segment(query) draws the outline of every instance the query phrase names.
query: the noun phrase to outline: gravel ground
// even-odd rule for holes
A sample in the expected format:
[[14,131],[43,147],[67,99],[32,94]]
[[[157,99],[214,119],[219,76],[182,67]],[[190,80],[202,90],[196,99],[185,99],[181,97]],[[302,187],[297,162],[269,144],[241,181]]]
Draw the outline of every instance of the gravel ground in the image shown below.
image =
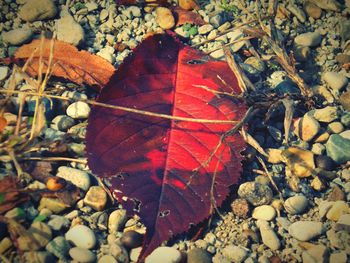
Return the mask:
[[[250,121],[248,132],[262,148],[263,153],[250,146],[245,150],[244,170],[240,184],[218,215],[214,216],[198,240],[192,241],[190,234],[185,234],[157,249],[145,262],[155,262],[225,262],[328,262],[335,263],[350,262],[350,81],[350,2],[331,0],[291,1],[281,1],[274,21],[279,33],[279,41],[294,55],[296,68],[312,91],[315,102],[314,109],[310,110],[298,100],[294,101],[294,113],[289,145],[284,144],[284,124],[285,110],[281,103],[264,123],[266,111],[262,111]],[[27,202],[7,212],[4,216],[23,223],[33,233],[39,230],[45,233],[37,244],[24,236],[17,238],[17,246],[24,254],[19,255],[5,229],[0,231],[0,260],[16,262],[136,262],[145,229],[138,217],[128,218],[124,209],[117,205],[112,206],[105,191],[98,183],[84,162],[86,124],[90,111],[89,105],[83,102],[76,102],[69,105],[63,103],[46,112],[49,122],[40,137],[50,141],[55,148],[63,141],[69,156],[81,161],[57,162],[52,165],[52,173],[71,182],[83,191],[83,195],[76,205],[67,209],[63,204],[50,198],[43,198],[38,202]],[[192,11],[199,14],[207,24],[201,26],[189,25],[174,27],[174,19],[160,12],[171,12],[148,6],[123,6],[109,0],[56,1],[52,0],[2,0],[0,4],[0,57],[12,56],[17,48],[40,36],[43,31],[49,37],[54,31],[58,39],[103,57],[117,67],[147,35],[170,28],[186,40],[188,45],[193,45],[217,59],[226,59],[220,47],[243,37],[244,33],[237,25],[251,19],[247,12],[254,14],[254,1],[198,1],[200,9]],[[271,47],[262,42],[233,42],[230,47],[243,70],[255,87],[277,94],[300,94],[299,90],[283,69],[267,59],[272,53]],[[84,86],[52,80],[51,87],[58,95],[80,99],[95,98],[97,94]],[[8,120],[7,132],[13,132],[18,112],[18,99],[12,97],[13,109],[6,109],[4,116]],[[0,83],[4,90],[9,87],[9,77],[14,70],[12,66],[0,66]],[[0,176],[14,174],[15,165],[2,157]],[[28,123],[33,112],[34,98],[27,96],[23,120]],[[30,185],[31,189],[47,188],[44,184],[34,180]],[[268,176],[256,157],[264,155]],[[18,88],[23,91],[28,89],[28,83],[19,80]],[[41,148],[39,155],[46,150]]]

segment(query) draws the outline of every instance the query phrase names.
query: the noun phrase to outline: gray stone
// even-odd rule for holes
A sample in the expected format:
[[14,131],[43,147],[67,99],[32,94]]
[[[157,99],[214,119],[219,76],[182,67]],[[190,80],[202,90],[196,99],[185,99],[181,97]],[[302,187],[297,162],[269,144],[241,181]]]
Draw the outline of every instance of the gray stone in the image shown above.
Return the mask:
[[332,134],[334,135],[331,135],[326,144],[327,155],[338,164],[342,164],[350,160],[350,140],[346,139],[341,136],[337,134]]
[[170,247],[166,247],[162,246],[164,247],[159,247],[154,250],[145,260],[145,263],[160,263],[158,262],[167,263],[178,263],[180,262],[182,257],[180,252],[174,248]]
[[64,259],[68,256],[68,252],[70,248],[70,245],[68,241],[62,236],[57,236],[51,241],[47,244],[46,249],[47,251],[51,253],[56,257],[60,259]]
[[300,241],[308,241],[320,235],[324,232],[323,224],[321,222],[305,221],[298,221],[290,225],[288,230],[290,235]]
[[75,46],[77,46],[83,42],[85,37],[84,32],[84,30],[80,24],[76,22],[72,16],[71,15],[67,15],[56,21],[56,25],[57,39],[71,44]]
[[295,196],[288,198],[285,202],[285,208],[288,213],[292,215],[296,214],[300,214],[304,212],[306,209],[308,205],[308,199],[303,195],[295,195]]
[[75,125],[75,120],[72,118],[66,115],[58,115],[53,119],[51,125],[49,126],[53,129],[54,129],[65,132],[66,131],[70,128]]
[[7,32],[3,32],[1,35],[4,42],[11,45],[20,45],[29,41],[32,39],[33,32],[32,29],[31,29],[27,27],[23,27],[23,28],[14,29]]
[[93,231],[88,227],[84,225],[77,225],[73,227],[65,234],[65,236],[66,240],[70,241],[76,246],[81,248],[90,249],[95,247],[96,243],[96,237]]
[[326,72],[323,74],[323,78],[324,80],[333,91],[338,92],[347,85],[348,81],[347,77],[346,77],[342,74],[335,72]]
[[222,255],[228,259],[232,262],[237,263],[243,262],[248,256],[249,254],[249,250],[244,247],[241,246],[229,245],[222,250]]
[[238,195],[242,198],[246,199],[249,202],[254,206],[257,206],[261,205],[268,204],[271,202],[273,194],[272,191],[269,186],[261,184],[254,182],[247,182],[242,184],[241,184],[238,190]]
[[53,0],[27,0],[25,4],[20,8],[19,12],[19,16],[22,20],[30,22],[41,20],[48,19],[55,17],[57,13],[57,8],[55,5]]
[[62,166],[58,168],[58,172],[56,176],[60,177],[70,182],[85,191],[87,191],[90,187],[91,182],[90,181],[90,177],[88,173],[77,169],[65,166]]
[[322,38],[321,34],[317,32],[307,32],[309,33],[304,33],[297,36],[294,40],[296,45],[312,47],[318,46],[321,42]]
[[96,260],[96,255],[92,252],[89,250],[84,248],[74,247],[69,250],[69,254],[75,261],[83,263],[95,262]]
[[211,256],[208,252],[203,249],[199,248],[194,248],[187,253],[187,263],[211,263],[211,261],[212,263]]

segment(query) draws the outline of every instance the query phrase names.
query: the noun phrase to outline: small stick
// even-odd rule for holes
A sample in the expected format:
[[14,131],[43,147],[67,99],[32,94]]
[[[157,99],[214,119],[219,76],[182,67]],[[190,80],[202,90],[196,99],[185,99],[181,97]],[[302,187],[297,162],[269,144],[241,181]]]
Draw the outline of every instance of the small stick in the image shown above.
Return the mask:
[[43,161],[52,162],[61,161],[74,162],[83,164],[87,164],[87,160],[83,159],[72,158],[66,157],[21,157],[20,160],[25,161]]

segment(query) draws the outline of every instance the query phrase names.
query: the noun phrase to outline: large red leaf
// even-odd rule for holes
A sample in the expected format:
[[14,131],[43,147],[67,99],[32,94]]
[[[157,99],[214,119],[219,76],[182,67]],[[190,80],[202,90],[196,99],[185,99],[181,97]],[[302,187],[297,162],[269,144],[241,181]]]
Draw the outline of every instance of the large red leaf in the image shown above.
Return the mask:
[[[221,146],[207,165],[194,172],[202,164],[206,162],[220,141],[220,136],[231,128],[233,124],[206,124],[172,120],[146,116],[99,107],[95,107],[90,114],[87,137],[87,148],[89,165],[93,172],[107,179],[116,198],[123,203],[130,213],[138,213],[147,228],[143,249],[140,258],[142,260],[164,241],[207,218],[213,211],[211,195],[215,200],[218,207],[229,193],[229,186],[237,182],[241,171],[241,157],[240,152],[244,147],[244,142],[239,135],[230,136]],[[202,119],[240,120],[245,112],[245,105],[226,98],[219,98],[212,92],[194,86],[203,85],[214,90],[239,93],[237,80],[225,62],[214,61],[201,52],[184,45],[177,41],[171,36],[165,34],[152,36],[139,45],[119,68],[109,83],[102,91],[98,100],[105,103],[175,116]]]

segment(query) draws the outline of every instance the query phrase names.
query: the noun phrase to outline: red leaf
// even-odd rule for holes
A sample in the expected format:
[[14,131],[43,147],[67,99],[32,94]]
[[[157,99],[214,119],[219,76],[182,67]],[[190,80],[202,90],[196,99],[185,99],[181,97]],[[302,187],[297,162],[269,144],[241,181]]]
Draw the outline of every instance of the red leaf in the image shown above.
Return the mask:
[[192,11],[190,11],[183,9],[179,7],[175,7],[173,10],[174,13],[176,18],[176,26],[180,26],[186,24],[186,23],[196,25],[202,25],[206,24],[206,23],[199,14]]
[[[87,137],[87,148],[89,165],[93,172],[110,182],[111,189],[116,198],[123,203],[130,213],[138,213],[147,229],[143,247],[139,260],[142,260],[164,241],[189,229],[191,225],[196,224],[208,217],[213,211],[211,200],[212,194],[219,207],[229,192],[229,186],[237,182],[241,171],[241,157],[240,152],[244,147],[243,139],[237,135],[230,136],[220,147],[207,166],[200,168],[197,173],[192,172],[207,160],[220,141],[220,136],[231,128],[233,124],[207,124],[172,120],[129,113],[124,111],[95,107],[90,114]],[[109,83],[102,91],[98,100],[105,103],[175,116],[203,119],[239,120],[244,116],[246,106],[230,99],[217,97],[211,92],[193,85],[204,85],[214,90],[231,92],[224,82],[231,85],[234,93],[239,93],[238,81],[225,62],[215,61],[199,51],[183,45],[167,34],[152,36],[139,45],[119,68]]]

